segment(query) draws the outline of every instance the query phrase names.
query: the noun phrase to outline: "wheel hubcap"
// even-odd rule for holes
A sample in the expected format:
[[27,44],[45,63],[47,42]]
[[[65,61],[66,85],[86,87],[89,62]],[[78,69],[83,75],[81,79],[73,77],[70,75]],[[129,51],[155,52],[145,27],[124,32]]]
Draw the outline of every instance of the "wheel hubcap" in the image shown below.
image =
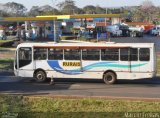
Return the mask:
[[38,74],[37,77],[37,79],[42,80],[43,78],[44,77],[40,74]]
[[107,81],[112,81],[112,76],[108,75],[106,78]]

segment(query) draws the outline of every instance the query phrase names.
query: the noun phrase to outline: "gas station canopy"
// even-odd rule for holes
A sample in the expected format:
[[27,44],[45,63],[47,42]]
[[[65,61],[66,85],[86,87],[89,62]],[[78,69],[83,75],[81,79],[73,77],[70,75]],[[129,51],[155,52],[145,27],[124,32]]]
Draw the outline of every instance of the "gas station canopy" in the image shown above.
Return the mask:
[[3,21],[5,22],[10,21],[48,21],[55,20],[58,18],[54,17],[5,17],[1,19],[0,20],[0,21],[4,22]]
[[120,14],[79,14],[77,15],[52,15],[44,16],[28,17],[4,17],[0,18],[0,22],[4,22],[17,21],[48,21],[55,20],[70,19],[74,19],[89,18],[119,18],[123,16]]
[[76,15],[56,15],[42,16],[36,16],[36,18],[49,18],[50,16],[50,18],[65,19],[71,19],[75,18],[73,19],[87,18],[117,18],[121,17],[121,14],[80,14]]

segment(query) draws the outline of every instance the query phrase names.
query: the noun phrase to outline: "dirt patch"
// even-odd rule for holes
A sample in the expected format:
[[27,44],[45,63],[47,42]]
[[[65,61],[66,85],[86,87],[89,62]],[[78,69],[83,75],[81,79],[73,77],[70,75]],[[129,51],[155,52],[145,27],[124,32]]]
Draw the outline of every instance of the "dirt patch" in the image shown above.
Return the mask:
[[2,50],[0,50],[0,59],[8,58],[9,59],[14,58],[15,52],[15,51]]

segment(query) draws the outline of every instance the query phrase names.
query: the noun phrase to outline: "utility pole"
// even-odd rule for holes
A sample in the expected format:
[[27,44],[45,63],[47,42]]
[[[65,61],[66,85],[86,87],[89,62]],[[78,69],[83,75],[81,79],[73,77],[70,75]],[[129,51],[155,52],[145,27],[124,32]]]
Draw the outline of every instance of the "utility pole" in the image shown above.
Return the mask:
[[[57,37],[56,34],[57,36],[56,31],[56,18],[55,20],[53,16],[53,28],[54,26],[53,31],[53,36],[54,34],[53,38],[55,43],[57,42],[57,38],[56,40]],[[56,5],[56,1],[58,0],[52,0],[53,6],[53,15],[54,17],[55,10],[54,9],[56,8],[54,8]]]
[[[108,42],[110,42],[110,32],[107,31]],[[105,16],[105,27],[107,30],[107,18]],[[106,14],[108,14],[108,9],[106,7]]]
[[[106,21],[107,23],[107,18],[105,16],[105,26],[106,28],[107,24]],[[107,11],[107,7],[106,10],[106,14],[108,14]]]

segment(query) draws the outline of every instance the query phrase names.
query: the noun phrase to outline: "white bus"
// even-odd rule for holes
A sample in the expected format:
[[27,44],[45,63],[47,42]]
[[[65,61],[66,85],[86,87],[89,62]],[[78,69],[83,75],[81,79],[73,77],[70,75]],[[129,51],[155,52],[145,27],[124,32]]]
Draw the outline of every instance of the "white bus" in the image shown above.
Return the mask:
[[103,79],[106,84],[112,84],[116,82],[116,80],[123,79],[127,79],[131,80],[134,79],[151,78],[156,75],[156,58],[155,45],[152,43],[100,43],[82,42],[66,43],[60,43],[23,43],[17,46],[16,55],[14,66],[14,72],[16,76],[27,77],[34,77],[38,82],[42,82],[49,78],[74,78],[97,79]]

